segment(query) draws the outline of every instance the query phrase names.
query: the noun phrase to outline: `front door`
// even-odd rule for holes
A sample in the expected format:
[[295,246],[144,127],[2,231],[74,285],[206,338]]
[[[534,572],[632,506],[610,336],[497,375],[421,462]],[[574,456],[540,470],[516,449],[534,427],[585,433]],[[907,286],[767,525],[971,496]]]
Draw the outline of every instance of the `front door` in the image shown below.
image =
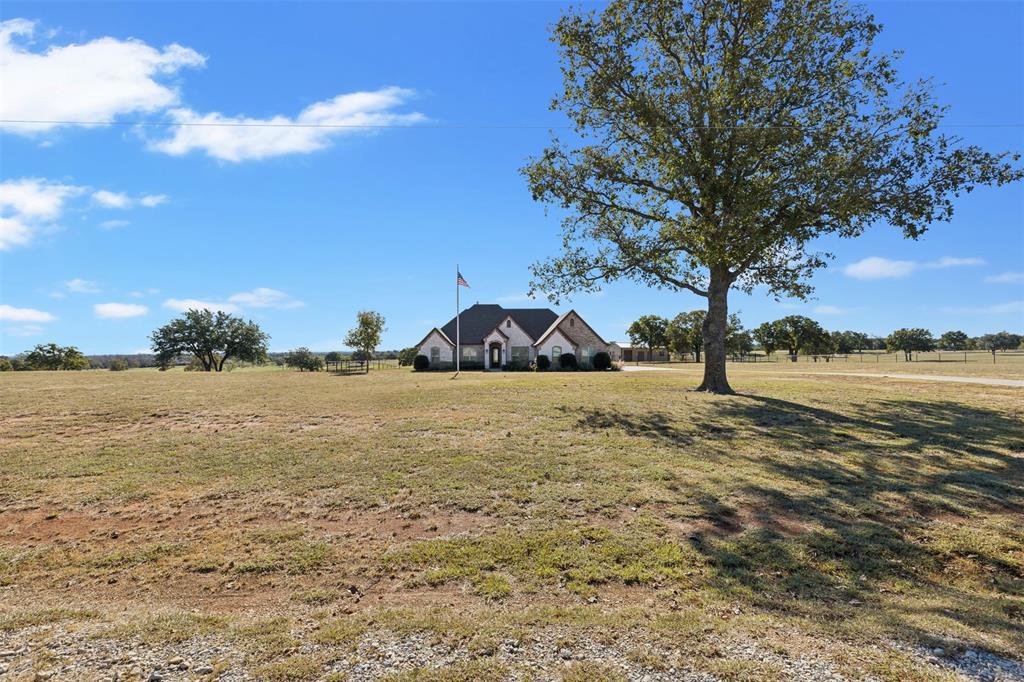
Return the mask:
[[501,359],[501,345],[496,343],[490,346],[490,361],[489,363],[490,367],[495,369],[500,368],[502,364]]

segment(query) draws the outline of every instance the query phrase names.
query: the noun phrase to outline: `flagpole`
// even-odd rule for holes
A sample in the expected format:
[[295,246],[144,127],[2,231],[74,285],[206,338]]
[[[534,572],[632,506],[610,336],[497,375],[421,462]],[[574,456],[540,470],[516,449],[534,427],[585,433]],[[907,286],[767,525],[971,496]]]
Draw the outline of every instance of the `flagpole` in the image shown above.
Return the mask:
[[459,274],[458,263],[457,265],[456,297],[456,350],[456,374],[458,374],[460,370],[460,324],[459,315],[460,317],[459,290],[459,281],[458,283]]

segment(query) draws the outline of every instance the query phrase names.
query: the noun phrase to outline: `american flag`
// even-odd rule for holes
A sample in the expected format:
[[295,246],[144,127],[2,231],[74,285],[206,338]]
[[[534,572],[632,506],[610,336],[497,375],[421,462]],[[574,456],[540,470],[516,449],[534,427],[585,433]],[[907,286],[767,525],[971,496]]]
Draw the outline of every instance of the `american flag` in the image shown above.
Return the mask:
[[470,289],[469,285],[460,272],[457,271],[457,286],[463,286]]

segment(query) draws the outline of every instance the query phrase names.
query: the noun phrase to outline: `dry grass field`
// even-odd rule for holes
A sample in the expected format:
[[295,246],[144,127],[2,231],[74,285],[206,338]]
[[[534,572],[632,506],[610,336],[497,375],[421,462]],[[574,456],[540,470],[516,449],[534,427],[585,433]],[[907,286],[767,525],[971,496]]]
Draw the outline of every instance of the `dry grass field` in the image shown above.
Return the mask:
[[453,382],[448,375],[386,371],[354,376],[254,370],[218,375],[172,371],[7,373],[0,383],[0,677],[66,679],[263,680],[624,680],[955,679],[976,662],[1020,658],[1024,642],[1024,388],[763,373],[751,367],[731,370],[736,397],[688,392],[695,380],[686,372],[464,374]]

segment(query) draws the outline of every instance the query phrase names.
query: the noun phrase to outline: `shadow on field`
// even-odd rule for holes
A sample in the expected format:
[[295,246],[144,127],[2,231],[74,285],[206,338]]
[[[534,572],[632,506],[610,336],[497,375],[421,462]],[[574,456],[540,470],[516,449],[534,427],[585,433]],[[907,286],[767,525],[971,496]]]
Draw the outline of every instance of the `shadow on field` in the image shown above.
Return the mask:
[[[1024,518],[1024,438],[1021,421],[999,411],[949,401],[883,400],[857,406],[855,415],[764,396],[742,396],[700,407],[691,414],[638,414],[596,409],[579,418],[578,429],[617,429],[663,448],[680,448],[691,458],[712,460],[731,478],[724,501],[699,482],[678,488],[677,499],[701,522],[687,540],[711,565],[710,584],[727,595],[766,609],[802,615],[827,623],[870,619],[898,629],[903,635],[929,642],[956,620],[1020,645],[1024,640],[1024,615],[1019,597],[1024,596],[1024,562],[1014,556],[1009,527],[983,528],[979,513]],[[893,605],[893,592],[926,588],[933,598]]]

